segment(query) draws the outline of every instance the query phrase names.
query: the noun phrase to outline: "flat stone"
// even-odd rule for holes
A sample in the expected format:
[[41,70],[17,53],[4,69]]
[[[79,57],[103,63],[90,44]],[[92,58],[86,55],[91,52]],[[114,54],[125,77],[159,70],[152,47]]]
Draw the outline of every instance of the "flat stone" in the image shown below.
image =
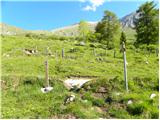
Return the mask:
[[75,87],[80,88],[87,82],[91,80],[92,79],[84,78],[71,78],[66,80],[65,79],[64,84],[67,88],[68,90],[69,88],[69,90],[74,88]]

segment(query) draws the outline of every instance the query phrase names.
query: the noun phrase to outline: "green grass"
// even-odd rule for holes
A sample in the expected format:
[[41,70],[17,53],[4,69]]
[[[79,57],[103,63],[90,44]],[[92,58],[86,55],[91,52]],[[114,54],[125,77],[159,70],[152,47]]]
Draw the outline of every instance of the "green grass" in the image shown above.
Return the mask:
[[[158,95],[159,91],[158,74],[158,58],[155,53],[145,55],[143,51],[136,52],[130,48],[131,44],[130,43],[127,52],[129,93],[125,92],[123,76],[123,57],[118,48],[116,50],[116,58],[113,57],[114,50],[106,50],[99,47],[100,46],[97,42],[95,49],[97,56],[94,56],[93,49],[90,45],[91,43],[87,42],[85,46],[78,46],[79,41],[71,40],[38,39],[34,38],[34,39],[22,36],[4,36],[2,39],[2,108],[2,118],[64,118],[68,115],[74,116],[76,118],[139,118],[158,118]],[[69,76],[93,77],[93,81],[88,83],[79,91],[68,91],[64,86],[62,82]],[[51,85],[54,89],[50,93],[46,94],[41,93],[40,88],[44,86],[45,72],[44,62],[47,58],[49,62],[49,73]],[[26,56],[23,51],[25,48],[30,49],[38,48],[38,55]],[[75,94],[76,98],[74,102],[66,105],[63,104],[66,96],[71,94]],[[46,56],[45,51],[48,46],[54,56]],[[97,93],[100,87],[106,88],[107,92],[103,94]],[[65,58],[61,59],[61,51],[63,47],[65,51]],[[105,102],[106,97],[110,97],[112,100],[111,104]],[[149,97],[153,92],[157,95],[152,101]],[[127,105],[128,100],[133,100],[133,104]],[[149,64],[146,64],[146,59],[148,59]],[[120,93],[120,95],[116,95],[116,93]],[[58,55],[56,58],[56,51]]]

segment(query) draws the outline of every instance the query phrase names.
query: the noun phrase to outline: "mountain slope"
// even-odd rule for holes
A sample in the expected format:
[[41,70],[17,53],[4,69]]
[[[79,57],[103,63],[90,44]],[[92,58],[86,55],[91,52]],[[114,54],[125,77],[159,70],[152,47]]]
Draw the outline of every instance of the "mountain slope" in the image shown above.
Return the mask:
[[26,30],[19,28],[18,27],[9,25],[4,23],[0,23],[0,34],[7,35],[12,35],[23,34],[27,32]]
[[121,25],[122,23],[122,28],[128,27],[129,28],[134,28],[135,27],[134,22],[137,17],[138,19],[138,14],[135,12],[130,13],[129,15],[127,15],[120,19]]
[[[60,28],[52,30],[51,32],[54,34],[62,36],[75,36],[79,35],[78,29],[79,27],[79,23],[72,25]],[[89,29],[92,31],[94,31],[96,26],[98,22],[87,22],[88,24]]]

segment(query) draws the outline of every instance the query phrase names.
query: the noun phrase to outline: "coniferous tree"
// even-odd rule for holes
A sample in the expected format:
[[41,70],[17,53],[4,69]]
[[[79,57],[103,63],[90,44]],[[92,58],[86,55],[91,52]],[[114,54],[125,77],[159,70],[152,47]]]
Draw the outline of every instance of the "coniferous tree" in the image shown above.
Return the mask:
[[108,50],[109,49],[114,48],[115,44],[114,45],[115,39],[117,36],[118,31],[120,27],[120,25],[119,21],[117,17],[114,13],[109,11],[105,11],[104,14],[104,16],[102,20],[97,24],[96,29],[96,33],[100,33],[101,35],[99,42],[103,43],[103,44],[107,45]]
[[159,38],[158,36],[159,30],[159,26],[158,28],[159,24],[158,15],[159,10],[155,8],[156,4],[155,5],[153,1],[151,2],[147,2],[141,6],[139,8],[137,11],[139,17],[135,20],[135,28],[137,33],[136,36],[136,40],[135,45],[148,44],[146,45],[153,44],[157,43]]
[[120,40],[120,45],[124,42],[126,45],[126,36],[124,32],[122,30]]

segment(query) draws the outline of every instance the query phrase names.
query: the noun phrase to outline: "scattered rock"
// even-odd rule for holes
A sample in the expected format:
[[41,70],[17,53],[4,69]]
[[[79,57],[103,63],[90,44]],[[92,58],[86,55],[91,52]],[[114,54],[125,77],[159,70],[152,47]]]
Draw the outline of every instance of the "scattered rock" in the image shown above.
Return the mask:
[[4,57],[10,57],[10,55],[8,54],[3,54]]
[[129,100],[127,103],[128,105],[133,103],[132,100]]
[[147,62],[146,60],[146,64],[149,64],[148,60]]
[[150,99],[154,98],[155,96],[156,98],[156,94],[154,93],[153,93],[150,95]]
[[119,93],[114,93],[118,96],[121,94]]
[[30,49],[25,49],[24,52],[26,55],[31,56],[33,54],[35,54],[39,51],[32,49],[34,50]]
[[79,45],[84,46],[85,46],[85,44],[82,40],[82,43],[81,41]]
[[73,95],[67,96],[67,97],[64,102],[64,104],[67,104],[74,101],[75,99],[75,95],[71,94]]
[[102,108],[96,107],[95,107],[95,109],[98,113],[102,113],[104,112],[100,109]]
[[106,88],[102,87],[100,87],[97,92],[102,93],[106,93],[107,92]]
[[54,88],[52,87],[48,86],[50,87],[41,88],[41,91],[44,93],[46,93],[52,90]]

